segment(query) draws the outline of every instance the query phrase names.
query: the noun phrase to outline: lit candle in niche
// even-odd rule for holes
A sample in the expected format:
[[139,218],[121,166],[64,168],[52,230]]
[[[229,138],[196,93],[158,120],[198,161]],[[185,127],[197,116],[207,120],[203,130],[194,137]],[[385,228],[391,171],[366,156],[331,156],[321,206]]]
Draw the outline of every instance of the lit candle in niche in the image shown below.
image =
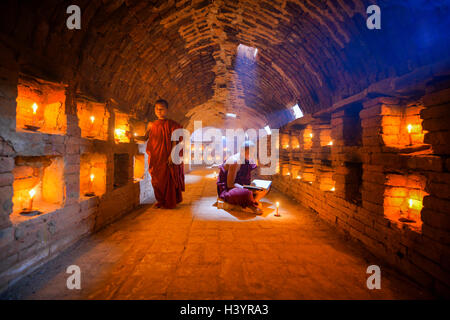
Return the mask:
[[313,138],[313,133],[311,133],[309,134],[310,138]]
[[279,211],[279,202],[276,202],[276,212],[275,216],[278,217],[280,216]]
[[290,172],[286,172],[288,173],[285,175],[290,176]]
[[36,123],[36,119],[37,121],[36,117],[38,106],[36,103],[33,103],[32,108],[32,115],[33,113],[32,121],[33,127]]
[[93,187],[93,183],[95,176],[94,174],[91,174],[90,177],[89,192],[92,192]]
[[96,117],[92,116],[90,118],[91,124],[94,124],[95,118]]
[[299,175],[297,175],[296,179],[300,180],[301,178],[301,176]]
[[33,201],[36,191],[33,189],[32,188],[29,192],[30,199],[29,203],[29,207],[28,210],[31,211],[32,211],[33,205]]
[[116,140],[120,141],[125,137],[126,131],[123,129],[116,129],[115,132],[116,136]]
[[411,135],[413,127],[412,124],[408,124],[407,127],[407,129],[409,137],[409,145],[412,145],[412,139]]
[[33,114],[33,115],[37,115],[36,114],[38,108],[38,105],[35,103],[34,102],[32,106]]
[[334,145],[333,144],[333,141],[331,141],[327,144],[330,146]]
[[333,187],[329,190],[333,192],[335,191],[335,187]]

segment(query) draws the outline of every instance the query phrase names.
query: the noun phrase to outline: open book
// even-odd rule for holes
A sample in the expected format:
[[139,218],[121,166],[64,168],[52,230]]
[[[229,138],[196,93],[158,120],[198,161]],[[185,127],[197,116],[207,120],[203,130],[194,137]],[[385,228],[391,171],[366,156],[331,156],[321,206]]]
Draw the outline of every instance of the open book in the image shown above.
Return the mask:
[[272,181],[268,180],[262,180],[256,179],[251,182],[251,185],[243,185],[244,188],[252,190],[266,190],[270,188]]

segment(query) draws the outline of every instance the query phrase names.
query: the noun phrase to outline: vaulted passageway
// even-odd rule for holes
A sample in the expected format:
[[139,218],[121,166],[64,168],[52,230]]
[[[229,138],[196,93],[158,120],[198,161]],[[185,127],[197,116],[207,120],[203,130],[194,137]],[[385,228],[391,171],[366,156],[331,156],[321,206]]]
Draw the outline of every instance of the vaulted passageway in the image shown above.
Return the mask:
[[[124,218],[71,247],[67,252],[21,281],[2,297],[4,298],[39,299],[385,299],[426,299],[432,297],[402,275],[383,265],[382,261],[369,254],[363,247],[338,235],[334,229],[324,223],[312,212],[277,192],[272,192],[264,202],[264,213],[260,216],[237,210],[223,210],[216,207],[215,181],[211,170],[205,169],[192,172],[186,176],[188,187],[185,202],[175,210],[153,209],[145,206],[132,212]],[[381,265],[383,275],[381,290],[368,290],[366,283],[368,265]],[[70,265],[78,265],[81,270],[82,280],[81,290],[67,290],[66,283],[68,275],[65,268]],[[280,211],[281,217],[274,217],[276,200],[281,203]]]
[[[155,297],[390,298],[421,297],[410,281],[438,296],[450,296],[450,55],[450,8],[447,1],[325,0],[78,0],[73,3],[79,8],[80,28],[68,28],[71,12],[66,1],[48,0],[35,1],[1,0],[0,5],[0,291],[23,297]],[[149,123],[156,119],[155,102],[161,98],[169,101],[168,118],[175,120],[192,135],[188,141],[201,143],[201,153],[209,149],[206,128],[218,128],[224,142],[226,129],[253,129],[263,134],[252,140],[257,143],[269,136],[271,163],[275,171],[257,177],[272,181],[273,192],[269,195],[265,215],[257,218],[245,213],[227,213],[212,206],[217,188],[202,168],[211,155],[185,154],[184,165],[189,174],[184,201],[173,212],[143,206],[156,201],[149,175],[146,145]],[[88,275],[85,289],[77,294],[60,291],[66,262],[80,263]],[[368,263],[380,264],[408,277],[405,281],[390,273],[381,292],[369,291],[364,285]],[[368,22],[372,4],[381,10],[381,29],[371,28]],[[273,200],[281,198],[283,216],[279,219],[272,217]],[[213,279],[209,286],[185,289],[187,284],[204,283],[205,277]],[[237,149],[220,152],[217,165]],[[258,146],[258,158],[267,146]],[[335,269],[326,255],[335,259]],[[364,258],[369,252],[378,258]],[[203,163],[192,164],[197,156]]]

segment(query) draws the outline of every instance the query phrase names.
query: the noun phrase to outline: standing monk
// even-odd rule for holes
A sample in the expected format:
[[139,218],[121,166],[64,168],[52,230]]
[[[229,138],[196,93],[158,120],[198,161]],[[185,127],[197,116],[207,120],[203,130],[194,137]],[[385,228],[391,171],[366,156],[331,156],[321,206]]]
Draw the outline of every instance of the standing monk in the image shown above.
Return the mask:
[[151,180],[157,202],[155,207],[175,208],[176,204],[182,201],[182,193],[185,189],[184,176],[184,164],[176,165],[172,162],[171,154],[172,148],[176,145],[177,141],[171,141],[172,131],[183,127],[176,122],[166,118],[168,111],[168,103],[164,100],[158,100],[155,104],[155,113],[158,119],[156,121],[149,123],[146,136],[148,139],[147,148],[147,152],[149,160],[149,172],[151,176]]

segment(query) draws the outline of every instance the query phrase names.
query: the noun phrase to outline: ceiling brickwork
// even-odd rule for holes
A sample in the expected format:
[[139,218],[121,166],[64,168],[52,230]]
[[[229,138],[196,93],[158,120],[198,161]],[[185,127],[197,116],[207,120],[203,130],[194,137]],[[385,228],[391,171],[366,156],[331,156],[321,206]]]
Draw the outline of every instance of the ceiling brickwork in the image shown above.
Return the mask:
[[[375,1],[354,0],[200,0],[172,1],[107,0],[43,1],[5,0],[0,3],[0,40],[7,42],[15,48],[23,71],[35,70],[75,86],[80,90],[99,99],[115,99],[122,109],[141,118],[153,118],[152,105],[157,98],[166,98],[170,104],[171,117],[191,127],[193,120],[202,120],[212,126],[228,126],[231,122],[224,117],[226,112],[238,113],[238,118],[232,125],[260,128],[268,122],[273,128],[284,124],[289,117],[286,107],[298,103],[307,114],[330,107],[334,102],[359,92],[372,83],[389,77],[402,75],[416,68],[446,57],[449,47],[443,40],[448,40],[448,35],[435,33],[448,25],[448,5],[441,1],[424,6],[425,1],[376,1],[382,9],[382,30],[369,30],[366,26],[366,8]],[[79,5],[82,11],[82,30],[68,30],[65,23],[68,16],[66,9],[69,4]],[[243,61],[236,55],[239,43],[259,49],[255,61]],[[421,19],[428,20],[434,18],[435,26],[421,24]]]

